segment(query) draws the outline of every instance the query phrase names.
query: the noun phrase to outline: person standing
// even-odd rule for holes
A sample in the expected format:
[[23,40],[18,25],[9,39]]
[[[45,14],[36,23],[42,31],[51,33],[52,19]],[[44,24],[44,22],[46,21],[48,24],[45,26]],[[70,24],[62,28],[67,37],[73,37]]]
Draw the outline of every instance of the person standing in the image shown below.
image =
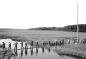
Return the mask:
[[17,45],[18,43],[16,41],[15,45],[15,49],[17,49]]
[[51,46],[51,42],[49,40],[49,46]]
[[9,41],[9,48],[7,49],[11,49],[11,43]]
[[55,40],[55,46],[59,45],[58,44],[57,40]]
[[31,46],[33,46],[33,41],[31,41]]
[[5,43],[3,41],[3,51],[5,48]]
[[30,45],[30,49],[33,48],[33,41],[31,41]]
[[29,48],[28,47],[27,41],[25,44],[25,49]]
[[36,43],[36,47],[39,47],[39,44],[37,40]]
[[21,42],[21,48],[25,48],[23,46],[23,42]]

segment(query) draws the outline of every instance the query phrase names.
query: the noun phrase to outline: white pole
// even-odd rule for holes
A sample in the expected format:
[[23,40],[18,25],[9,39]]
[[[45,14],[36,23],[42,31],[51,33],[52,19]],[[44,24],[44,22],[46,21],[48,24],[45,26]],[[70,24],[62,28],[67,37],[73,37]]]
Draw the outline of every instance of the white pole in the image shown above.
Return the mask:
[[78,0],[77,1],[77,39],[79,43],[79,28],[78,24],[79,20],[79,5]]

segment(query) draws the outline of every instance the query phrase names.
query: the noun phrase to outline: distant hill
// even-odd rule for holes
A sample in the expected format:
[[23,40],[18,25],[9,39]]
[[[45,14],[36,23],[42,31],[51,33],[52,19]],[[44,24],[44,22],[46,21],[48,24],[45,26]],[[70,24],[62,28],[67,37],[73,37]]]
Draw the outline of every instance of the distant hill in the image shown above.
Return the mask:
[[[44,30],[57,31],[67,31],[76,32],[77,30],[77,25],[76,24],[74,25],[70,25],[62,27],[44,27],[32,28],[28,30]],[[79,32],[86,32],[86,24],[80,24],[78,25],[79,27]]]

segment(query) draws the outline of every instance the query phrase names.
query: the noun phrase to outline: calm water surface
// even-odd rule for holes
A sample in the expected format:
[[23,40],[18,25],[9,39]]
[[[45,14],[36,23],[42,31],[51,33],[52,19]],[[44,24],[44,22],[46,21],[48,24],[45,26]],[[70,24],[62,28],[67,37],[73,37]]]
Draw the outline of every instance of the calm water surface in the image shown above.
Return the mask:
[[[72,57],[66,56],[62,56],[55,52],[55,51],[54,47],[52,47],[48,49],[44,48],[39,48],[41,47],[37,48],[39,47],[35,48],[30,48],[30,47],[29,43],[28,46],[29,48],[27,49],[21,49],[21,45],[19,41],[18,44],[18,49],[16,49],[18,50],[14,49],[14,43],[16,42],[9,39],[3,39],[5,40],[0,40],[0,44],[2,44],[2,42],[5,42],[6,44],[6,48],[8,48],[8,45],[10,41],[12,45],[12,52],[16,55],[14,56],[10,56],[2,58],[5,59],[77,59]],[[25,44],[26,43],[22,44],[25,45]]]

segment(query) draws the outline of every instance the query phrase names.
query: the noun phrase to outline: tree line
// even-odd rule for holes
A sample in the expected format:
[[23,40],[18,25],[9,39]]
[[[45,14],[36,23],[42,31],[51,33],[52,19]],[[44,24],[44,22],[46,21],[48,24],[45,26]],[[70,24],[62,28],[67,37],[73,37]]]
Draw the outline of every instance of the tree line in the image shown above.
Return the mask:
[[[45,30],[58,31],[65,31],[76,32],[77,30],[77,25],[76,24],[74,25],[70,25],[62,27],[44,27],[32,28],[29,30]],[[78,26],[79,32],[86,32],[86,24],[79,24]]]

